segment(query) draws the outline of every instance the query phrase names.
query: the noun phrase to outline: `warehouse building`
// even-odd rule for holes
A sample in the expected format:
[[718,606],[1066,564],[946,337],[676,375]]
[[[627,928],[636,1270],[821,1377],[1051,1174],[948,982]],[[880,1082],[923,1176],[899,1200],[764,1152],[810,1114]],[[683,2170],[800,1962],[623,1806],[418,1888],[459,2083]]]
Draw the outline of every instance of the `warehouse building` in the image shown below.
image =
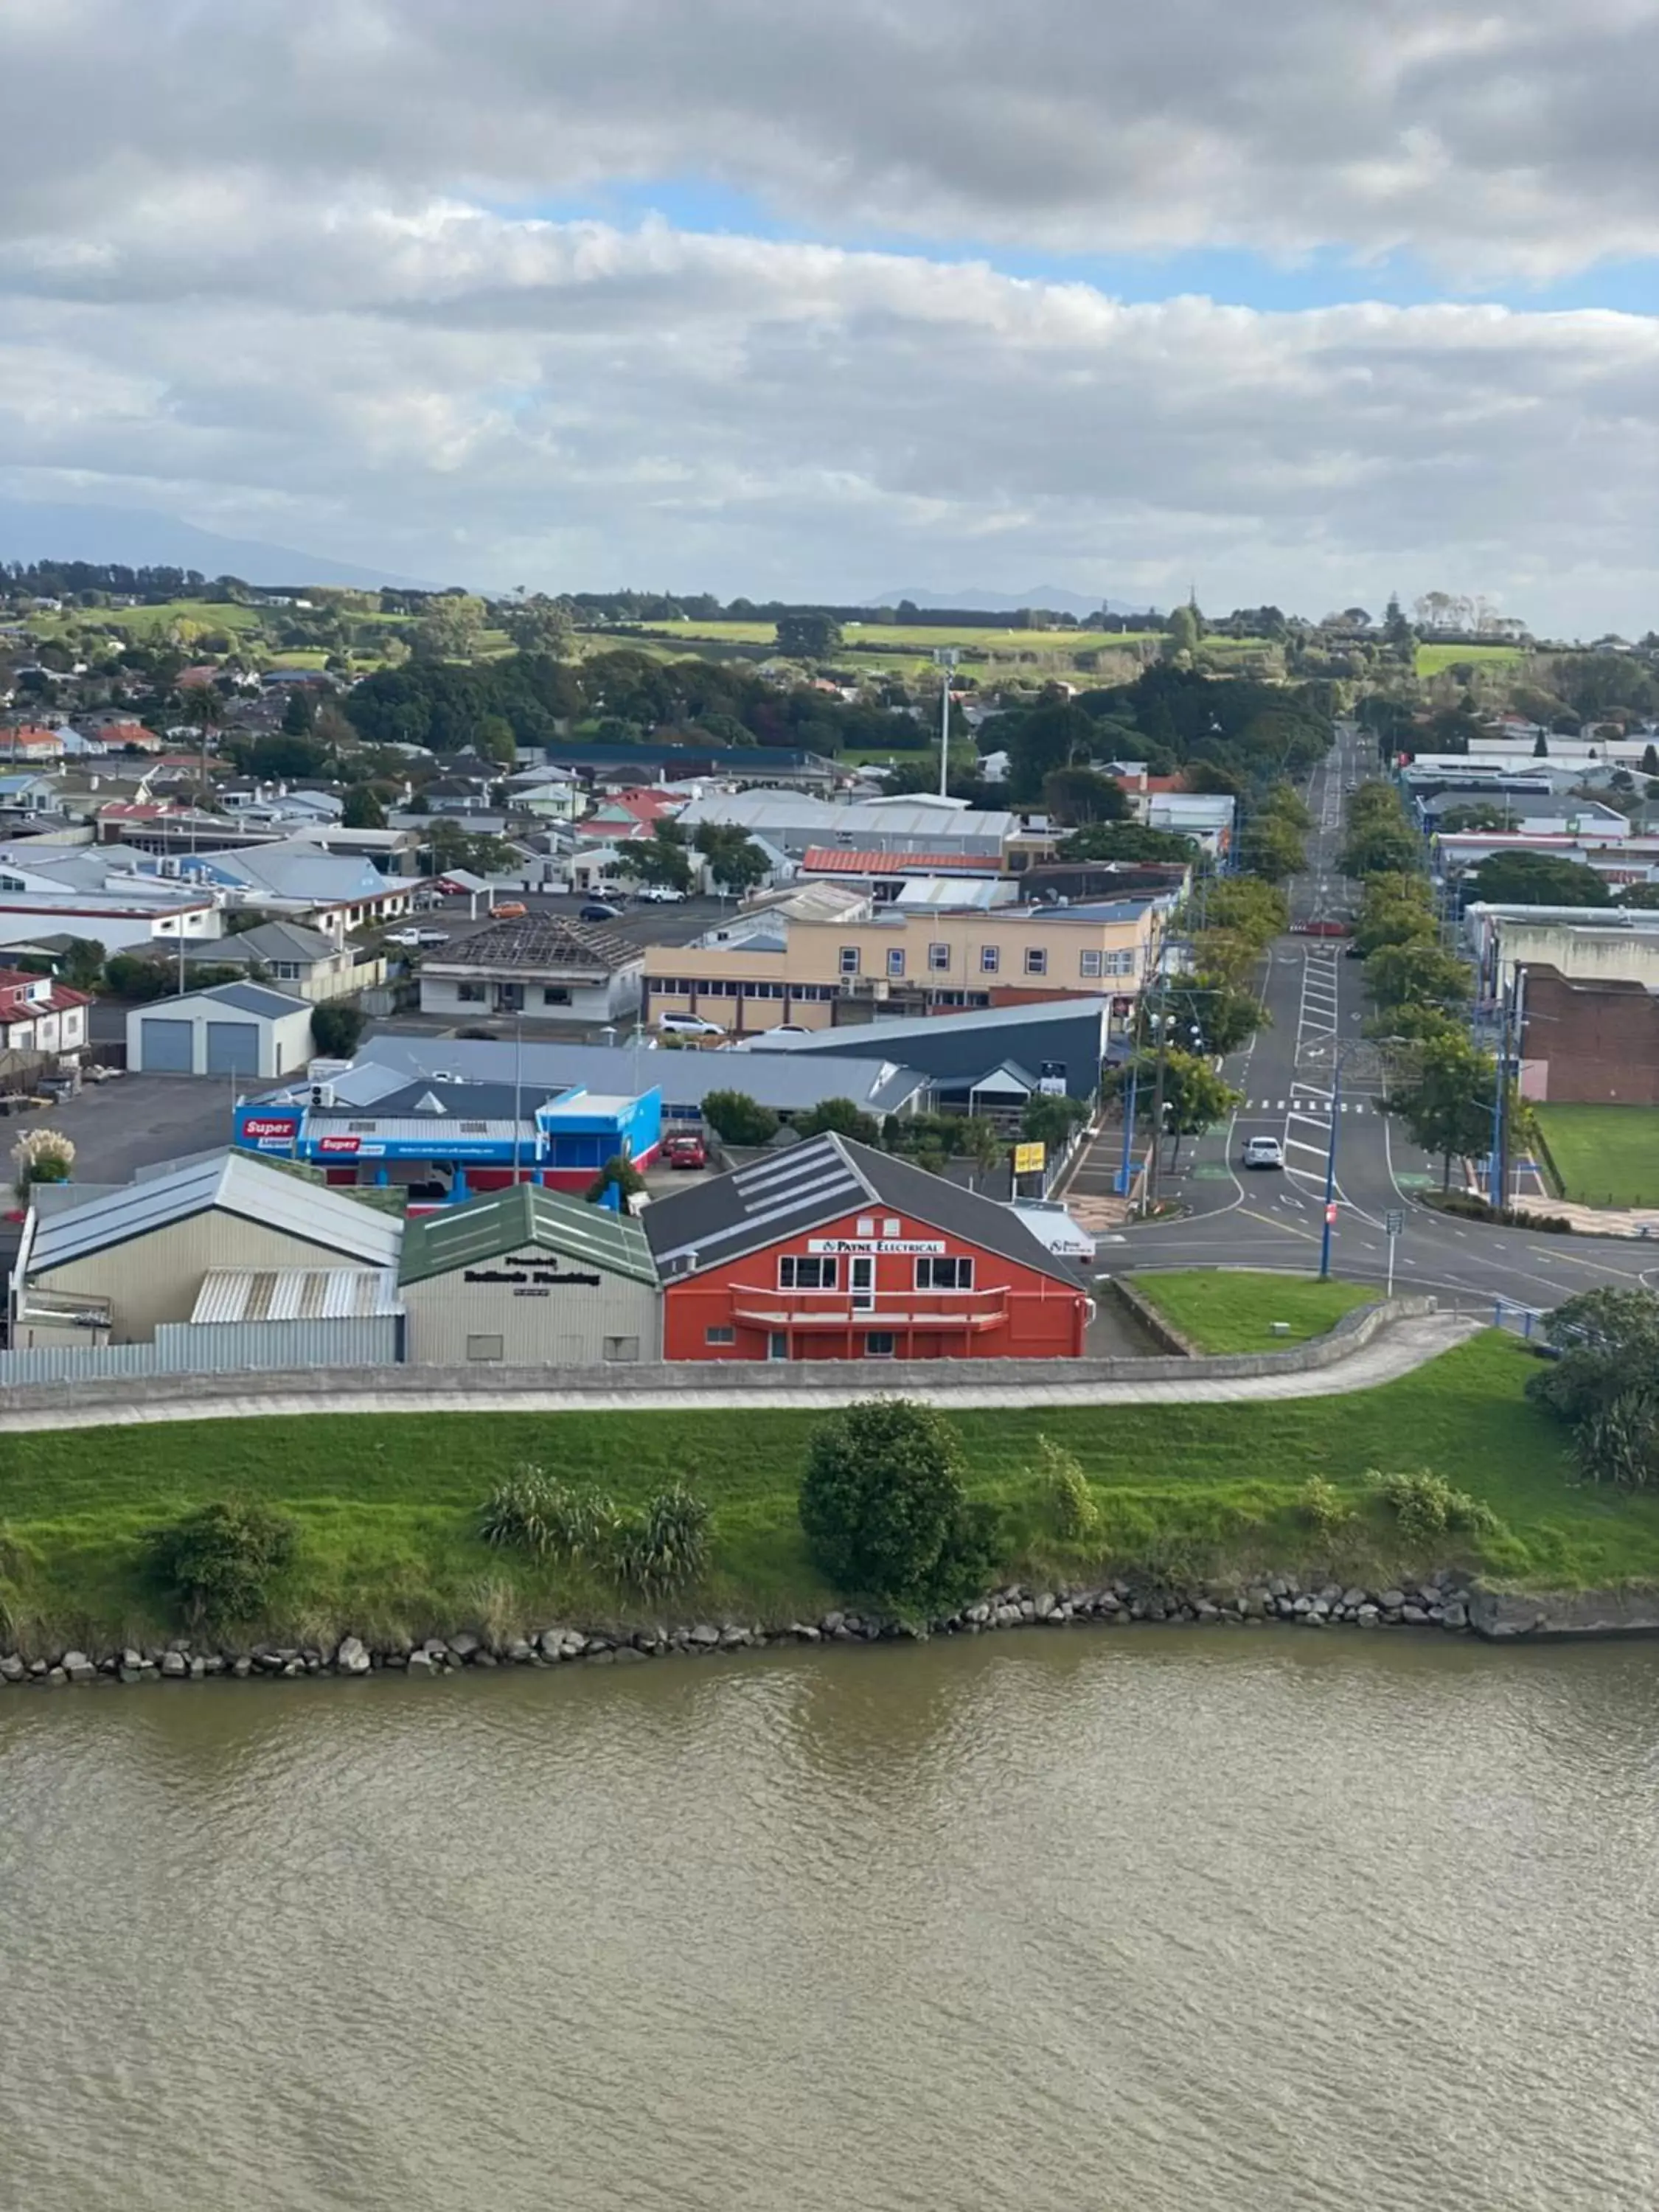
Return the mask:
[[127,1066],[133,1073],[229,1076],[270,1080],[304,1069],[313,1054],[310,1002],[249,982],[235,982],[134,1010],[127,1016]]
[[644,1224],[664,1286],[664,1355],[672,1360],[1073,1358],[1081,1355],[1092,1308],[1074,1267],[1049,1251],[1012,1210],[899,1159],[832,1134],[799,1143],[785,1152],[652,1204]]
[[415,1364],[454,1367],[479,1364],[574,1368],[658,1360],[661,1355],[661,1301],[651,1248],[638,1221],[525,1184],[407,1223],[400,1273],[401,1295],[407,1320],[406,1358]]
[[[149,1342],[160,1327],[198,1319],[222,1321],[252,1319],[278,1291],[251,1285],[234,1293],[228,1277],[395,1272],[403,1230],[400,1218],[234,1152],[216,1152],[76,1204],[32,1208],[25,1222],[12,1282],[12,1344],[20,1347],[69,1340],[118,1344]],[[386,1300],[377,1293],[364,1308],[362,1285],[283,1290],[294,1316],[384,1312]]]

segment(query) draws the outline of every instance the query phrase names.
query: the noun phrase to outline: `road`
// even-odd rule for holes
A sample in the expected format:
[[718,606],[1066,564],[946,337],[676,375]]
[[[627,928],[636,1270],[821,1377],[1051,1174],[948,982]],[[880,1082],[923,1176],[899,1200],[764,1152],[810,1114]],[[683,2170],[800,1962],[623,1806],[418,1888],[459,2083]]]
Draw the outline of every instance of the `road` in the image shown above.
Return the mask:
[[[1182,1218],[1135,1226],[1123,1246],[1102,1248],[1109,1269],[1237,1266],[1318,1273],[1328,1155],[1335,1128],[1337,1212],[1331,1272],[1347,1279],[1382,1283],[1388,1277],[1387,1216],[1404,1216],[1396,1246],[1396,1287],[1547,1307],[1601,1281],[1659,1288],[1659,1249],[1631,1240],[1556,1237],[1451,1219],[1424,1206],[1421,1194],[1439,1186],[1439,1167],[1411,1147],[1400,1124],[1382,1111],[1382,1066],[1361,1035],[1364,1005],[1361,963],[1345,958],[1343,940],[1285,935],[1272,946],[1261,986],[1270,1024],[1225,1065],[1226,1079],[1243,1095],[1232,1121],[1199,1140],[1162,1188],[1187,1209]],[[1338,872],[1345,789],[1374,769],[1371,742],[1346,727],[1306,789],[1316,826],[1308,841],[1308,872],[1291,886],[1294,919],[1357,910],[1359,892]],[[1272,1134],[1285,1146],[1285,1172],[1243,1170],[1238,1164],[1247,1139]]]

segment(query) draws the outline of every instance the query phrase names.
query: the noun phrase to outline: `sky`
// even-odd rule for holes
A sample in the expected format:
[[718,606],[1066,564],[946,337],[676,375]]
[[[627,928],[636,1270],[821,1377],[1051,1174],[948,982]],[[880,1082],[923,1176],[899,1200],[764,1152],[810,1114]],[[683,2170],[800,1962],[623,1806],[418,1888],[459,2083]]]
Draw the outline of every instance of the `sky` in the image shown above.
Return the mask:
[[1659,621],[1659,0],[843,0],[833,9],[757,0],[5,0],[0,9],[0,495],[143,510],[392,573],[493,589],[648,588],[848,602],[896,587],[1019,591],[1039,580],[1128,604],[1276,605],[1310,615],[1437,590],[1483,595],[1549,635],[1640,635]]

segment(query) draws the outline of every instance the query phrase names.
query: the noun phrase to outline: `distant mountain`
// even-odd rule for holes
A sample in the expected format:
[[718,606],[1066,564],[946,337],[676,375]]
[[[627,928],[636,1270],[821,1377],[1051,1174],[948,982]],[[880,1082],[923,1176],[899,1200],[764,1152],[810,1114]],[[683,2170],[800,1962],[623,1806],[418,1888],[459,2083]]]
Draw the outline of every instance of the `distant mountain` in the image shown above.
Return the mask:
[[92,506],[42,504],[0,497],[0,560],[28,562],[53,560],[193,568],[211,578],[229,574],[258,586],[313,584],[362,588],[425,588],[410,579],[333,561],[281,546],[221,536],[158,513]]
[[1145,606],[1081,594],[1042,584],[1016,595],[972,588],[948,594],[913,588],[881,592],[866,602],[872,606],[894,606],[907,599],[921,610],[957,609],[996,614],[1013,613],[1027,608],[1039,608],[1082,617],[1103,611],[1119,615],[1146,611]]

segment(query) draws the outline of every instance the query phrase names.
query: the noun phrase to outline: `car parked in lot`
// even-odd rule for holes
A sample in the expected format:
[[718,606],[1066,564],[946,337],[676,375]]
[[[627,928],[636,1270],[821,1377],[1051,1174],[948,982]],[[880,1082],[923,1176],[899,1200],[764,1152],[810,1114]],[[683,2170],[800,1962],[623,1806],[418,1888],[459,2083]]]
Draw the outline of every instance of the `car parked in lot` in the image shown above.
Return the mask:
[[657,1027],[667,1034],[717,1038],[723,1037],[726,1033],[719,1024],[692,1013],[669,1012],[658,1017]]
[[492,918],[496,920],[525,918],[529,909],[522,901],[509,901],[495,904],[491,910]]
[[413,927],[405,927],[386,932],[383,941],[386,945],[407,949],[417,947],[422,941],[422,933]]
[[671,1134],[663,1141],[662,1154],[665,1164],[672,1170],[698,1170],[708,1166],[708,1154],[703,1137],[695,1133],[682,1132]]
[[667,884],[646,884],[639,889],[635,896],[639,902],[652,903],[677,903],[684,902],[687,894],[682,890]]
[[579,910],[579,920],[589,922],[605,922],[619,919],[619,908],[599,900],[590,900],[583,904]]
[[1283,1144],[1279,1139],[1269,1136],[1257,1136],[1248,1139],[1243,1149],[1243,1164],[1247,1169],[1282,1170],[1285,1165],[1285,1154]]
[[422,947],[427,948],[447,945],[449,934],[444,930],[428,927],[420,929],[415,933],[416,943]]

